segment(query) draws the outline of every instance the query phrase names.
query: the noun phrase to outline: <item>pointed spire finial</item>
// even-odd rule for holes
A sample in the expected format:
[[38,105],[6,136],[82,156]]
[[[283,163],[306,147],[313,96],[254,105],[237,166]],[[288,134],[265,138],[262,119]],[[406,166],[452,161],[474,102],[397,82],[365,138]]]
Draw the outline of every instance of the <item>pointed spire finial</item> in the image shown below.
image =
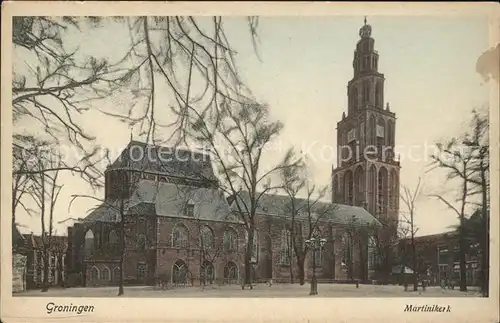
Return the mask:
[[130,141],[133,141],[133,133],[131,129],[130,136]]
[[364,25],[368,24],[367,23],[367,16],[364,16]]

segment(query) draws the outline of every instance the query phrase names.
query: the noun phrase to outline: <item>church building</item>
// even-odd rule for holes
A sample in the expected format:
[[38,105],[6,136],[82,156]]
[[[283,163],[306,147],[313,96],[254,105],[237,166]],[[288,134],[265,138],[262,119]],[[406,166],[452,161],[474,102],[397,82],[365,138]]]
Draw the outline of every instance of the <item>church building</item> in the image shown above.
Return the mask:
[[[237,198],[247,200],[246,192],[241,192],[236,196],[226,196],[220,189],[209,155],[181,149],[156,146],[132,140],[117,160],[108,167],[105,173],[105,195],[101,203],[84,219],[68,229],[68,243],[67,270],[68,280],[83,286],[116,285],[122,275],[127,284],[155,284],[160,280],[174,284],[226,284],[241,283],[245,272],[245,247],[247,243],[247,228],[235,210],[234,204]],[[370,26],[364,22],[354,56],[354,77],[348,84],[348,112],[337,125],[338,162],[332,173],[332,202],[317,201],[311,212],[298,214],[293,229],[288,205],[291,199],[284,194],[263,194],[257,203],[251,261],[252,281],[274,281],[289,282],[300,277],[310,281],[313,273],[321,280],[332,282],[360,280],[366,282],[376,278],[377,266],[375,242],[393,233],[391,223],[397,222],[398,208],[399,162],[394,159],[395,115],[383,102],[384,75],[378,72],[378,54],[375,50]],[[326,240],[323,249],[313,252],[304,247],[307,239],[318,236]],[[296,199],[297,205],[308,205],[306,199]],[[311,227],[311,213],[317,226]],[[299,257],[305,266],[296,265]],[[302,256],[297,257],[297,252],[303,252]]]

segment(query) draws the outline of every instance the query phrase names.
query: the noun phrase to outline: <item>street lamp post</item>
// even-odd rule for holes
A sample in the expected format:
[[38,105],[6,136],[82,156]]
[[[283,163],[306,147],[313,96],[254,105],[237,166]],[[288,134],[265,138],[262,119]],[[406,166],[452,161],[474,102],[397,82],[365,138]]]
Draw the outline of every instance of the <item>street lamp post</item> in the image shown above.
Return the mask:
[[312,275],[311,286],[310,295],[317,295],[318,293],[317,286],[316,271],[315,273],[316,265],[316,251],[322,250],[326,242],[326,238],[317,239],[313,237],[312,238],[305,241],[306,244],[308,248],[312,251],[313,255],[313,271]]

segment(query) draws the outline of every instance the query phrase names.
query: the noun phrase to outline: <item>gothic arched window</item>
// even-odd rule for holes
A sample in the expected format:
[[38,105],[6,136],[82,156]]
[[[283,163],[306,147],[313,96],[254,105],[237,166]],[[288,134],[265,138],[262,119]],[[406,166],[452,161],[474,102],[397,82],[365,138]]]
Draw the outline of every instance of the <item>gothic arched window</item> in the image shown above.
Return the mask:
[[237,250],[237,234],[235,230],[231,228],[228,228],[224,233],[223,242],[225,251],[233,251]]
[[100,273],[98,268],[94,266],[93,266],[90,271],[90,279],[91,283],[95,283],[99,280],[100,276]]
[[399,196],[399,188],[398,177],[397,172],[393,169],[390,174],[390,178],[389,201],[390,207],[394,209],[397,208],[398,203],[397,203]]
[[110,281],[111,279],[111,273],[110,269],[106,266],[104,266],[101,272],[101,280],[106,281]]
[[174,228],[172,232],[172,247],[179,248],[186,248],[188,244],[188,231],[186,227],[182,224],[177,224]]
[[357,111],[358,107],[358,93],[357,88],[358,87],[354,86],[352,88],[352,94],[351,92],[352,98],[352,109],[355,111]]
[[352,205],[353,203],[353,176],[351,171],[347,171],[345,175],[344,180],[345,185],[344,186],[346,191],[345,192],[345,203],[349,205]]
[[291,253],[292,249],[291,242],[292,242],[291,238],[291,234],[290,230],[284,228],[281,232],[281,239],[280,250],[279,259],[280,265],[290,265],[291,261]]
[[378,185],[377,189],[378,191],[377,212],[380,215],[386,215],[387,201],[386,197],[387,191],[388,173],[386,169],[387,168],[381,167],[378,173]]
[[370,190],[369,194],[370,198],[369,208],[370,212],[375,213],[376,202],[377,192],[377,171],[375,166],[371,165],[369,169],[368,175],[369,177],[369,184]]
[[338,198],[338,177],[339,176],[335,175],[333,181],[332,187],[333,197],[333,202],[336,202]]
[[374,115],[372,115],[370,116],[369,125],[370,143],[371,145],[375,145],[376,143],[376,119]]
[[365,105],[369,103],[369,96],[370,88],[369,83],[366,79],[363,83],[363,94],[362,99],[363,105]]
[[200,247],[204,249],[205,250],[214,248],[214,236],[213,232],[211,228],[205,225],[200,229]]
[[94,250],[95,246],[95,237],[93,232],[90,228],[86,233],[85,235],[84,242],[84,249],[86,254],[89,254]]
[[368,268],[369,270],[373,270],[374,269],[377,262],[376,245],[374,237],[370,236],[368,239]]
[[143,234],[139,233],[138,235],[137,233],[137,249],[140,251],[144,251],[146,248],[146,236]]
[[394,144],[394,123],[391,119],[388,123],[387,138],[388,139],[387,141],[389,145],[393,146]]
[[175,263],[172,268],[172,282],[175,284],[183,284],[187,283],[187,267],[185,262],[179,259]]
[[224,277],[226,281],[230,284],[232,283],[236,283],[238,278],[238,269],[235,263],[233,262],[228,262],[224,269]]
[[376,99],[375,99],[377,107],[382,108],[383,108],[383,99],[382,86],[382,82],[380,81],[376,83],[376,89],[375,93]]
[[112,249],[118,246],[119,242],[119,237],[116,231],[117,230],[111,230],[108,237],[109,243]]
[[343,250],[341,263],[342,261],[342,266],[349,268],[350,268],[352,264],[353,248],[351,235],[347,232],[345,232],[343,236],[341,241],[342,243],[342,250]]
[[364,180],[365,178],[362,166],[358,166],[354,174],[354,181],[355,185],[354,186],[355,190],[354,199],[354,203],[359,206],[361,206],[365,199],[364,196],[364,189],[365,185]]

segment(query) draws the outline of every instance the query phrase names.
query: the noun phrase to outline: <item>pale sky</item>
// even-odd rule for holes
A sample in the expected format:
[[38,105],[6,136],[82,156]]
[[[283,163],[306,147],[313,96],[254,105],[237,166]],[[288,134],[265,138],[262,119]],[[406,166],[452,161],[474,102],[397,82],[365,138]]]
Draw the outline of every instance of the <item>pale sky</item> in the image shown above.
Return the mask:
[[[445,138],[459,133],[472,108],[484,106],[488,101],[488,89],[475,69],[477,58],[489,47],[487,22],[484,18],[448,17],[379,17],[368,17],[379,58],[379,71],[385,74],[385,99],[396,114],[396,145],[401,153],[401,184],[414,188],[419,176],[423,176],[423,193],[417,203],[416,224],[419,229],[418,235],[430,234],[449,230],[449,226],[457,223],[456,215],[440,202],[429,198],[424,195],[450,189],[448,196],[453,198],[457,186],[452,183],[445,186],[443,174],[438,172],[423,175],[423,170],[430,161],[425,150],[441,138]],[[230,42],[238,52],[236,59],[242,77],[257,99],[269,104],[272,116],[285,124],[285,128],[276,146],[283,147],[282,151],[267,155],[264,162],[277,162],[288,147],[292,146],[301,151],[312,145],[309,158],[316,185],[330,185],[331,165],[337,158],[329,153],[336,143],[336,124],[347,109],[347,83],[353,76],[352,62],[355,45],[359,39],[358,32],[363,23],[363,16],[351,17],[260,17],[259,38],[258,50],[261,60],[256,57],[244,20],[237,18],[225,18],[225,29]],[[99,143],[117,154],[130,140],[130,131],[126,125],[96,112],[89,112],[81,119],[87,131],[96,136]],[[110,56],[126,47],[127,29],[105,28],[95,31],[83,30],[84,34],[70,39],[87,53]],[[80,200],[68,211],[71,194],[94,194],[79,178],[65,174],[61,176],[64,186],[58,201],[57,221],[70,217],[84,217],[96,202]],[[39,220],[18,212],[18,221],[28,228],[21,228],[22,232],[40,232]],[[159,93],[156,98],[157,102],[165,102],[170,99]],[[58,225],[58,234],[66,233],[65,225]],[[104,192],[97,192],[97,197],[102,197]]]

